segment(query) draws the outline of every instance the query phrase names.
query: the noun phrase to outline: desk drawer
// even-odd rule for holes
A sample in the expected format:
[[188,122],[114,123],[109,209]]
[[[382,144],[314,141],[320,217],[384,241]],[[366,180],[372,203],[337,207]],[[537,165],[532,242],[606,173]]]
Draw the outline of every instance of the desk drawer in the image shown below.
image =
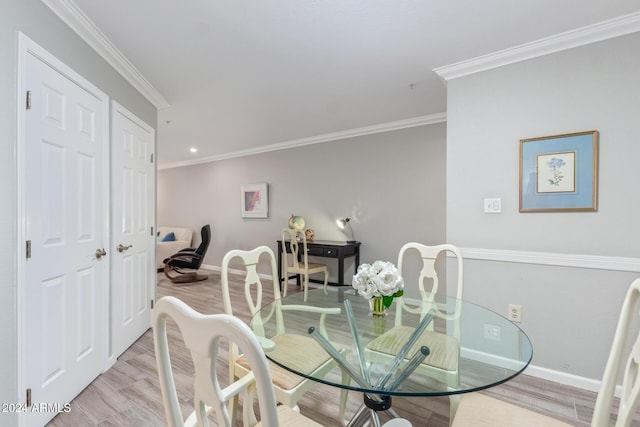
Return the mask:
[[324,248],[324,254],[322,254],[326,257],[337,257],[338,255],[338,249],[336,248]]
[[307,251],[308,255],[315,256],[324,256],[324,248],[320,247],[309,246],[311,247],[307,247]]
[[339,249],[334,247],[310,246],[307,247],[307,252],[309,256],[316,256],[334,258],[338,258]]

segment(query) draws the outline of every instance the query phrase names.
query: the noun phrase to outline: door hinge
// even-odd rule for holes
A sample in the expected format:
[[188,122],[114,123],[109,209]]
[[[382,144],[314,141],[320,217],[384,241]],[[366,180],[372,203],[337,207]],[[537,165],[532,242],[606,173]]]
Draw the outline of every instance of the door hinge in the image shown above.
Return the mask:
[[153,152],[150,156],[150,162],[153,163],[154,161],[154,156]]
[[152,310],[154,307],[154,301],[153,298],[150,302],[150,306]]
[[31,388],[27,388],[26,391],[26,405],[27,407],[31,407],[32,405],[32,398],[31,396],[32,392]]
[[152,225],[150,228],[150,235],[153,236],[154,236],[154,228]]
[[26,110],[30,110],[32,106],[31,97],[31,91],[27,91],[26,94]]
[[30,259],[32,255],[31,246],[31,240],[27,240],[26,243],[26,258],[29,259]]

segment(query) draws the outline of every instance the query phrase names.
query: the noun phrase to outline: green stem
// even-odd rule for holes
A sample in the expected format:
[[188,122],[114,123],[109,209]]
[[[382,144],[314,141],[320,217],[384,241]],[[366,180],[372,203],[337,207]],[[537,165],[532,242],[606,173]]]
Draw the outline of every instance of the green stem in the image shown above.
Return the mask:
[[375,297],[374,296],[372,305],[373,307],[373,314],[376,315],[384,315],[385,311],[386,308],[384,304],[383,297]]

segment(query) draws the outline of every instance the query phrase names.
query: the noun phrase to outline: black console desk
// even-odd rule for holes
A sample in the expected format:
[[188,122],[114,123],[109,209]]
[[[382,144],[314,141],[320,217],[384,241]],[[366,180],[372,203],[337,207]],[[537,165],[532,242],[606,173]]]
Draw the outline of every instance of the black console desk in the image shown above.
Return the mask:
[[[357,270],[360,260],[360,248],[361,242],[328,241],[316,240],[313,242],[307,242],[307,250],[309,256],[330,258],[338,259],[338,283],[329,283],[330,285],[341,286],[350,285],[350,281],[346,285],[344,278],[344,259],[350,257],[355,257],[355,264],[354,269]],[[280,282],[282,285],[282,262],[283,240],[277,240],[278,250],[278,273]],[[287,248],[287,252],[290,252],[289,245],[285,243]],[[298,285],[300,285],[299,279],[298,275]]]

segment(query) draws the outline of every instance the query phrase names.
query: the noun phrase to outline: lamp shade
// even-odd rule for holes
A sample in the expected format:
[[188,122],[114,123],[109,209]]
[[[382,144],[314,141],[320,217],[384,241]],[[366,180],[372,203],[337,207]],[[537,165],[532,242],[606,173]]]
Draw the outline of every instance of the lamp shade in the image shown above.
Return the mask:
[[336,223],[340,229],[344,229],[348,228],[350,233],[351,239],[346,241],[348,242],[346,243],[351,243],[355,242],[355,239],[353,229],[350,223],[351,219],[347,217],[347,218],[336,219]]

